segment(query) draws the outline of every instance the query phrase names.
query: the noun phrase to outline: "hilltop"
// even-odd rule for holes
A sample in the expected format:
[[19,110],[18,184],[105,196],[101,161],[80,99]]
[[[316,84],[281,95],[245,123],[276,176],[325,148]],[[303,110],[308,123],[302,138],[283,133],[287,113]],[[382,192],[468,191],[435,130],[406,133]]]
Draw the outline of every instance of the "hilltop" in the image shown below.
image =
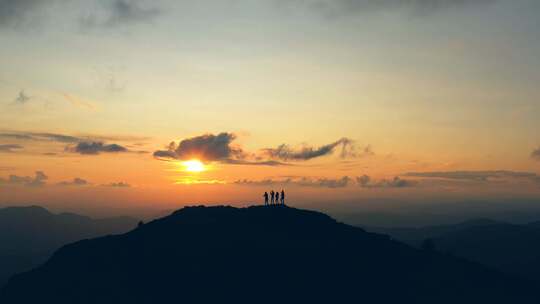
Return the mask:
[[143,225],[125,234],[80,241],[60,248],[43,266],[12,278],[3,291],[0,298],[1,303],[157,303],[175,302],[186,303],[267,303],[271,302],[292,303],[324,302],[329,303],[365,302],[370,303],[539,303],[532,293],[535,286],[528,282],[507,276],[479,265],[429,251],[415,249],[381,234],[369,233],[362,229],[342,224],[321,213],[280,206],[239,208],[227,207],[200,207],[183,208],[167,216]]

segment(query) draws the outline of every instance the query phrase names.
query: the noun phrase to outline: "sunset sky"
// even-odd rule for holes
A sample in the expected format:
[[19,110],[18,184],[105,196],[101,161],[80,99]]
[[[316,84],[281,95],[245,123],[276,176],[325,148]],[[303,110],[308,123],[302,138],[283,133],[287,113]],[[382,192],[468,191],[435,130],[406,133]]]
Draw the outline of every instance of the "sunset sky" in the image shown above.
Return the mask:
[[142,208],[164,210],[194,203],[261,204],[263,191],[285,189],[290,203],[330,206],[342,202],[354,203],[380,199],[420,201],[484,200],[506,198],[540,199],[540,2],[535,0],[265,0],[177,1],[79,0],[0,0],[0,206],[36,203],[63,210],[119,209]]

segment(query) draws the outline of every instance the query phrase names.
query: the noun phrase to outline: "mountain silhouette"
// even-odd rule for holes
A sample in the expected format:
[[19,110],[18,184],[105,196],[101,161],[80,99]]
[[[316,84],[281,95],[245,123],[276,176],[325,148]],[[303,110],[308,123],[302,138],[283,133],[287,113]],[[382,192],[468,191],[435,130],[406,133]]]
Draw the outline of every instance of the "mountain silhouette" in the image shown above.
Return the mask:
[[440,236],[457,232],[476,227],[481,227],[497,225],[507,225],[507,223],[492,220],[490,219],[481,218],[469,220],[455,224],[414,227],[376,227],[360,226],[369,231],[389,235],[394,238],[415,246],[420,245],[423,240],[430,238],[435,238]]
[[199,206],[181,209],[168,216],[143,225],[125,234],[80,241],[60,248],[44,265],[29,272],[14,276],[1,292],[0,303],[287,303],[538,303],[532,283],[490,270],[480,265],[430,251],[416,249],[395,241],[384,235],[369,233],[362,229],[339,223],[324,214],[281,206],[240,208]]
[[44,208],[36,206],[29,207],[11,207],[0,209],[0,287],[4,284],[11,275],[19,272],[26,271],[45,262],[53,252],[62,246],[82,239],[95,237],[110,234],[127,232],[136,226],[137,220],[125,217],[102,219],[95,219],[71,213],[53,214]]
[[540,281],[540,222],[520,225],[485,219],[477,219],[453,225],[431,226],[416,228],[366,228],[367,230],[390,235],[396,239],[407,243],[413,246],[420,247],[424,240],[429,239],[433,242],[437,250],[468,259],[508,273],[518,275],[533,280]]

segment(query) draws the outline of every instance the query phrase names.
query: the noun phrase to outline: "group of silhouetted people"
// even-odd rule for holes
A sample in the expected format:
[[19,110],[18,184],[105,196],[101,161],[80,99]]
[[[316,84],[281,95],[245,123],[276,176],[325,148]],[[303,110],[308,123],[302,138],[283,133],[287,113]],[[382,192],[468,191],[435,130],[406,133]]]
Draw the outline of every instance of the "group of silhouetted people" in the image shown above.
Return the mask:
[[274,190],[271,190],[270,193],[266,192],[263,194],[264,200],[264,204],[265,206],[272,205],[285,205],[285,193],[283,189],[280,194],[280,192],[274,192]]

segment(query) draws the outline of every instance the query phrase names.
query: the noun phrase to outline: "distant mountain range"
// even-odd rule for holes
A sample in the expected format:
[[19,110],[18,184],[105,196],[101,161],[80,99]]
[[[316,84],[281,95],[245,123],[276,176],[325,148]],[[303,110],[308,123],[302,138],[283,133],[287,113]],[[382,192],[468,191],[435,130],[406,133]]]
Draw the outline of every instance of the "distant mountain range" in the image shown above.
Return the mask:
[[30,207],[12,207],[0,209],[0,286],[4,284],[11,275],[22,271],[26,271],[46,261],[54,251],[64,245],[83,239],[106,235],[126,232],[137,226],[137,220],[126,217],[122,217],[103,219],[95,219],[71,213],[54,214],[41,207],[32,206]]
[[260,206],[245,208],[221,207],[187,207],[124,234],[79,241],[62,247],[45,264],[28,272],[14,276],[0,294],[0,303],[268,303],[466,303],[539,303],[535,283],[503,274],[480,265],[433,251],[416,249],[385,236],[337,222],[324,214],[281,206],[265,207]]
[[540,222],[534,222],[529,224],[519,225],[485,219],[477,219],[454,225],[431,226],[416,228],[381,228],[365,227],[366,230],[389,235],[398,240],[420,248],[426,239],[430,239],[436,250],[481,263],[490,267],[512,274],[516,274],[540,282]]

